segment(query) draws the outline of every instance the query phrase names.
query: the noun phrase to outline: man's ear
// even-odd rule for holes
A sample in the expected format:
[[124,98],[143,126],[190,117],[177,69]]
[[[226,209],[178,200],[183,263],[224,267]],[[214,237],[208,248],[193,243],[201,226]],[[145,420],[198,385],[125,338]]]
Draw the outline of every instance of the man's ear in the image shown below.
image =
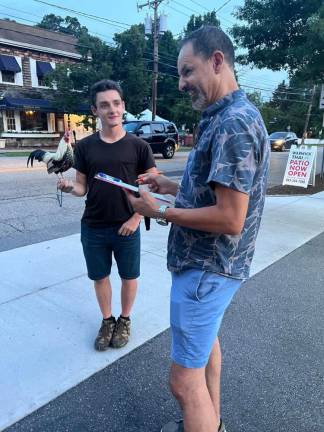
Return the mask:
[[93,105],[91,105],[91,110],[94,116],[97,116],[97,108]]
[[220,51],[214,51],[214,53],[212,55],[212,63],[215,73],[219,73],[224,63],[224,54]]

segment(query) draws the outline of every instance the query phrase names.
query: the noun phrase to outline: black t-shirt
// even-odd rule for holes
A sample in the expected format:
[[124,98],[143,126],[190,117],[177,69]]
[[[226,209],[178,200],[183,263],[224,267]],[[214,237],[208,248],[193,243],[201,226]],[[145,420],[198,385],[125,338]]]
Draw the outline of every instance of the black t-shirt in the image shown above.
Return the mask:
[[151,149],[147,143],[139,138],[127,133],[123,138],[113,143],[107,143],[100,139],[99,132],[83,139],[77,144],[74,154],[74,168],[78,171],[86,175],[88,190],[85,210],[82,219],[82,221],[93,227],[107,227],[119,223],[123,223],[131,217],[134,212],[129,202],[125,193],[121,188],[94,178],[98,172],[102,172],[134,185],[138,175],[155,166],[155,162]]

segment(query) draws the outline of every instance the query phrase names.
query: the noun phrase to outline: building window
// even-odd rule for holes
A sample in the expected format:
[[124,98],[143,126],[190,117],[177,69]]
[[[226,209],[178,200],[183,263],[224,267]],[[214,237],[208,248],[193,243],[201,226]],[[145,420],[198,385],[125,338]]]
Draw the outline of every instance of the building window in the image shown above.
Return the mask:
[[36,61],[36,71],[38,79],[38,86],[48,86],[48,84],[46,84],[45,79],[46,75],[47,75],[53,71],[53,67],[52,67],[51,63],[48,62]]
[[45,78],[43,75],[42,77],[38,77],[38,86],[42,86],[44,87],[49,85],[45,82]]
[[15,83],[15,74],[14,72],[6,71],[2,71],[2,82],[11,83]]
[[27,110],[25,111],[21,111],[20,113],[21,125],[21,130],[26,131],[47,131],[48,129],[47,117],[47,113],[42,112],[38,111]]
[[15,114],[13,110],[6,110],[7,128],[8,131],[15,131],[16,129]]
[[0,66],[2,82],[11,83],[15,83],[15,74],[20,73],[21,69],[15,57],[13,56],[9,56],[0,54]]

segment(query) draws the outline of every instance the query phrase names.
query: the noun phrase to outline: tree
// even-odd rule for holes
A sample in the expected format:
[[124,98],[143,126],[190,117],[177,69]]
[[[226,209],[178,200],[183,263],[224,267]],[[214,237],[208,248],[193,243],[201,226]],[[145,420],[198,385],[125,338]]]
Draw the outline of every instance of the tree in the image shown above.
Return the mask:
[[237,25],[231,29],[235,42],[241,47],[247,49],[247,53],[241,54],[237,59],[243,64],[252,64],[259,68],[267,67],[273,70],[286,69],[290,75],[298,73],[303,75],[307,72],[311,81],[321,81],[324,75],[323,66],[324,50],[323,35],[323,11],[322,0],[245,0],[245,4],[236,11],[236,17],[246,23]]
[[[45,27],[54,31],[62,31],[62,23],[66,23],[65,32],[74,35],[77,39],[76,47],[82,56],[81,60],[77,63],[71,63],[57,64],[55,69],[51,73],[46,76],[46,84],[53,89],[53,104],[59,112],[70,113],[84,113],[86,106],[90,108],[89,97],[90,87],[96,82],[102,79],[111,77],[112,71],[112,48],[100,39],[89,34],[87,29],[79,23],[77,19],[73,17],[68,17],[64,18],[51,14],[45,16],[40,24]],[[91,115],[85,117],[83,123],[87,127],[93,123]]]
[[250,101],[259,109],[261,109],[263,104],[261,94],[261,92],[257,91],[253,91],[255,92],[250,92],[246,93],[247,96]]
[[115,35],[114,39],[116,43],[116,47],[113,52],[113,79],[120,82],[123,89],[127,110],[133,113],[138,113],[147,107],[147,101],[150,95],[151,83],[151,77],[147,67],[150,63],[150,59],[146,60],[148,58],[147,49],[147,43],[145,39],[144,29],[144,25],[133,25],[127,30],[121,33]]
[[211,11],[213,12],[207,12],[206,14],[202,15],[191,15],[191,16],[185,28],[184,29],[184,35],[186,36],[195,30],[199,29],[201,26],[206,25],[210,25],[218,27],[220,26],[220,22],[217,17],[215,11]]
[[54,14],[47,14],[42,18],[41,22],[36,25],[38,27],[58,32],[65,33],[73,35],[77,37],[83,32],[87,32],[87,28],[83,26],[82,27],[77,18],[69,16],[63,18]]

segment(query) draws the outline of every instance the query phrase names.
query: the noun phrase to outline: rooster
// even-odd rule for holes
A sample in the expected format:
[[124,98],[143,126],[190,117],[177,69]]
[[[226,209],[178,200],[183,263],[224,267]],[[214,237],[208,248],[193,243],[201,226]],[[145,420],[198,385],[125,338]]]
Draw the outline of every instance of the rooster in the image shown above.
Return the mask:
[[[63,178],[63,172],[67,171],[73,166],[74,160],[73,151],[70,139],[70,132],[71,131],[67,130],[60,141],[57,148],[56,152],[51,152],[40,149],[35,150],[28,155],[27,166],[28,168],[30,162],[31,167],[33,167],[33,163],[35,159],[46,164],[48,174],[54,173],[62,178]],[[62,191],[57,191],[57,200],[61,208],[62,206]]]
[[27,168],[30,162],[32,168],[33,166],[34,159],[40,162],[44,162],[47,166],[47,171],[49,174],[54,173],[63,177],[62,173],[70,169],[73,165],[73,151],[70,140],[70,131],[66,131],[59,143],[56,152],[51,152],[40,149],[35,150],[32,152],[30,154],[27,161]]

